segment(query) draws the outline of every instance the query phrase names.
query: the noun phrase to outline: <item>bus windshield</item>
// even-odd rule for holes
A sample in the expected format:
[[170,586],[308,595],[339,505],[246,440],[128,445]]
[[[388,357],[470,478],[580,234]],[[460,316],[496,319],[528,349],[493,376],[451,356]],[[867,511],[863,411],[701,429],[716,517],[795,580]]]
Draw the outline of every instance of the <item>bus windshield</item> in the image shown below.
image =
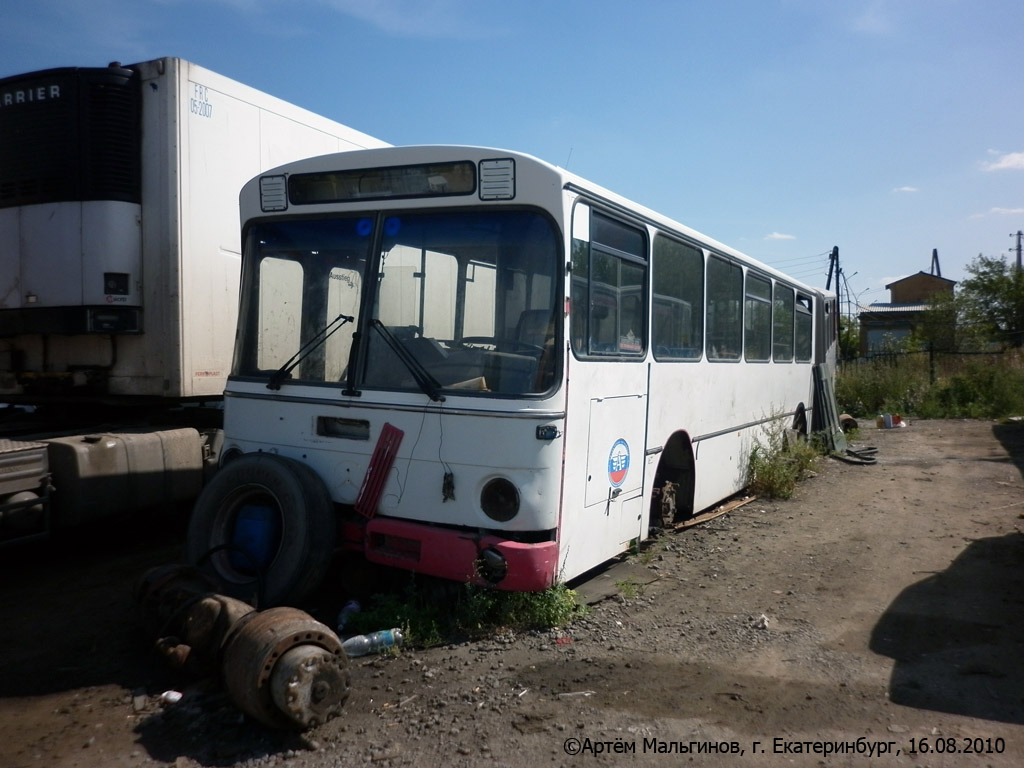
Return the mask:
[[[438,391],[509,396],[540,394],[553,388],[558,362],[556,335],[561,251],[552,221],[534,210],[492,210],[363,214],[325,219],[289,219],[255,224],[248,230],[234,376],[267,376],[275,388],[286,382],[342,385],[365,389],[423,391],[435,398]],[[376,274],[368,278],[374,243],[381,244]],[[339,316],[351,317],[353,322],[325,333]],[[367,310],[362,287],[374,286]],[[353,348],[354,338],[362,338],[363,348]]]
[[365,388],[420,389],[408,365],[404,365],[393,350],[395,341],[444,389],[507,395],[535,394],[547,391],[554,383],[557,294],[560,257],[558,243],[551,221],[536,212],[516,210],[489,210],[388,215],[382,220],[383,236],[372,318],[390,333],[366,333],[367,348],[360,382]]

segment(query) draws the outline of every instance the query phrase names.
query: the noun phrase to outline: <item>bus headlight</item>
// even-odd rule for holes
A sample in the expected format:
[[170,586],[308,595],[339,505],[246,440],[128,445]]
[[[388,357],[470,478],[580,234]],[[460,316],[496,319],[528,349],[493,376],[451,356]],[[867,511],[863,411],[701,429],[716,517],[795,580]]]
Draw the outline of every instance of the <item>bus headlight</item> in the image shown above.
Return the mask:
[[520,499],[518,490],[512,482],[504,478],[497,478],[489,481],[484,487],[481,493],[481,507],[487,516],[498,522],[506,522],[518,515],[520,504]]

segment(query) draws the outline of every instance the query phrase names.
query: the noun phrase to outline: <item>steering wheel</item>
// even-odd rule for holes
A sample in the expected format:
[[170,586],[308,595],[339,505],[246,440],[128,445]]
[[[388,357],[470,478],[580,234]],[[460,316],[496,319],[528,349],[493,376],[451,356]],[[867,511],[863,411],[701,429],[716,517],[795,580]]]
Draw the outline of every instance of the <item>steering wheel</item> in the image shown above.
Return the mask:
[[542,354],[544,350],[542,346],[516,340],[477,336],[468,336],[460,339],[458,343],[469,346],[478,345],[490,346],[494,348],[494,351],[511,352],[523,351],[535,354]]

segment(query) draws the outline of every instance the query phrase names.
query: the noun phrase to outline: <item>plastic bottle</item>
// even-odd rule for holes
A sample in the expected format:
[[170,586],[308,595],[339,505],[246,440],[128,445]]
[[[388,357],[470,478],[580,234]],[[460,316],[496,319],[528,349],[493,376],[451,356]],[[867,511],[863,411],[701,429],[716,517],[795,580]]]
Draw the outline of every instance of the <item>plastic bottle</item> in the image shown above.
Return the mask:
[[395,646],[401,645],[404,639],[401,629],[394,628],[389,630],[381,630],[369,634],[353,636],[342,643],[342,648],[348,657],[357,657],[380,651]]
[[359,602],[355,600],[350,600],[342,608],[337,618],[336,628],[339,633],[342,633],[352,614],[361,612],[361,606]]

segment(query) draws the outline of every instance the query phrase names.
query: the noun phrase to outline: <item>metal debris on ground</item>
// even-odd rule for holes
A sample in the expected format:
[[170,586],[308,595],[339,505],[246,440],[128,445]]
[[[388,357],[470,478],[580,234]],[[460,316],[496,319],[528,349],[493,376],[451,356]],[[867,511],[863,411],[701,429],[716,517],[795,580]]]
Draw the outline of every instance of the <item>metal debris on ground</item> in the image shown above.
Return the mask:
[[[213,592],[208,578],[192,567],[171,564],[146,572],[135,591],[147,630],[157,637],[156,648],[175,666],[202,676],[220,672],[230,698],[240,710],[266,725],[281,729],[306,730],[339,715],[350,691],[350,671],[337,634],[299,609],[280,607],[259,611],[245,602]],[[160,697],[162,702],[175,703],[174,698],[169,691]]]

